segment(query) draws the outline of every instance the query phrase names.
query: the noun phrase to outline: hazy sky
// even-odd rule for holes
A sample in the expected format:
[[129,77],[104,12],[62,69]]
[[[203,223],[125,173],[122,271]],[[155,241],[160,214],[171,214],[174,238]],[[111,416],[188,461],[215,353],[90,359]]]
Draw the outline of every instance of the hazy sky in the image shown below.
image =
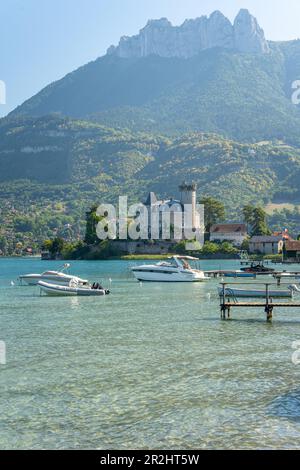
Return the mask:
[[186,19],[208,14],[217,9],[221,10],[226,16],[233,20],[240,8],[248,8],[258,19],[265,31],[267,39],[278,40],[286,40],[300,37],[300,0],[0,0],[0,79],[6,83],[7,105],[0,105],[0,116],[4,115],[49,83],[62,77],[67,73],[105,53],[110,44],[117,44],[120,36],[136,34],[150,18],[168,17],[175,24],[180,24]]

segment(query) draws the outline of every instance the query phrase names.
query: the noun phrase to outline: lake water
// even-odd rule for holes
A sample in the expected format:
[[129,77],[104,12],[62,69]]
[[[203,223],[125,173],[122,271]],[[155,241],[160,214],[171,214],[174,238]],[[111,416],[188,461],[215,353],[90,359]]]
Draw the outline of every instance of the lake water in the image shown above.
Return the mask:
[[[56,269],[61,263],[50,263],[32,259],[0,259],[0,340],[6,341],[7,363],[0,366],[0,449],[67,449],[203,449],[300,448],[300,366],[292,363],[292,342],[300,339],[300,311],[289,309],[275,311],[273,324],[267,324],[262,310],[234,310],[232,321],[221,321],[216,290],[218,281],[214,280],[207,284],[139,284],[130,276],[129,267],[134,264],[124,261],[98,262],[72,262],[72,272],[88,279],[101,281],[111,289],[111,295],[104,298],[58,298],[40,297],[38,287],[12,286],[20,274]],[[204,269],[239,267],[235,262],[202,262]]]

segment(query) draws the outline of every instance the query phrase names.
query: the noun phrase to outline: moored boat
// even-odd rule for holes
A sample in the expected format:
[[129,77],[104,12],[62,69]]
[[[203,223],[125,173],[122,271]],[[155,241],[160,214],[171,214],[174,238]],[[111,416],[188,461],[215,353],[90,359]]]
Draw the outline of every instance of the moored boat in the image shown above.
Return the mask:
[[[266,289],[244,289],[229,287],[225,287],[225,296],[232,298],[266,298]],[[289,288],[285,290],[271,290],[268,292],[269,298],[293,298],[294,293],[298,290],[293,286],[289,286]],[[218,293],[221,298],[224,294],[223,287],[218,287]]]
[[88,280],[82,279],[76,276],[69,274],[65,272],[70,266],[70,264],[66,264],[58,271],[46,271],[41,274],[28,274],[19,276],[20,283],[24,283],[30,286],[35,286],[41,281],[47,282],[54,283],[58,285],[69,285],[70,281],[74,280],[81,285],[88,285]]
[[51,283],[47,283],[43,281],[39,281],[38,286],[40,287],[41,291],[50,296],[102,296],[107,295],[111,292],[96,284],[92,285],[79,285],[75,282],[71,281],[69,285],[56,285]]
[[252,262],[251,264],[243,268],[241,268],[241,271],[247,273],[253,273],[257,275],[266,275],[273,274],[275,271],[275,269],[265,266],[263,262],[259,262],[259,263]]
[[194,258],[189,256],[172,256],[168,261],[155,264],[148,264],[134,267],[131,269],[135,277],[138,281],[157,282],[202,282],[210,280],[201,269],[194,268],[193,269],[189,263],[198,262],[198,258]]

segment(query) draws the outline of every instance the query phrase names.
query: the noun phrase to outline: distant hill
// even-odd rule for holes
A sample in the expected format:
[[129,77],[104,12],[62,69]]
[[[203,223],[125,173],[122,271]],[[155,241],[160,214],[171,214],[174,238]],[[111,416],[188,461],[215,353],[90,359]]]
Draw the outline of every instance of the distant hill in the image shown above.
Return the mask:
[[[115,200],[119,194],[128,194],[131,199],[142,199],[149,190],[157,191],[161,196],[176,195],[178,186],[182,180],[188,178],[196,181],[202,194],[211,194],[222,199],[231,211],[250,201],[266,203],[275,199],[282,203],[286,200],[300,200],[299,180],[300,176],[300,149],[281,143],[264,142],[253,144],[245,144],[222,138],[214,134],[192,133],[172,138],[107,128],[95,123],[77,121],[50,116],[39,118],[24,118],[2,122],[0,126],[0,181],[1,187],[14,184],[19,180],[29,180],[32,184],[43,185],[43,191],[47,193],[47,188],[59,185],[63,188],[68,186],[73,187],[76,197],[86,199],[84,192],[89,191],[88,200]],[[32,200],[39,197],[33,190]]]

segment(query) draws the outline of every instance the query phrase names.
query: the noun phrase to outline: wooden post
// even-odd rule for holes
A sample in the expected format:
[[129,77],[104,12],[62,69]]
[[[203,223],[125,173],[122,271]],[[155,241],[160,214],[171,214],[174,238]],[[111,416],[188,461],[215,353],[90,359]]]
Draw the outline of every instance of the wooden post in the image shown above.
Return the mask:
[[273,307],[270,303],[268,306],[267,305],[265,309],[267,316],[267,320],[268,322],[272,321],[273,315]]
[[267,320],[268,322],[272,320],[273,312],[273,307],[270,302],[269,289],[269,284],[266,284],[266,304],[265,311],[267,315]]
[[222,283],[222,296],[221,313],[221,319],[226,319],[226,306],[225,308],[226,301],[225,288],[226,284],[224,283]]
[[230,314],[231,310],[230,307],[228,307],[227,312],[227,318],[230,319]]
[[270,305],[269,304],[269,284],[266,284],[266,306]]

